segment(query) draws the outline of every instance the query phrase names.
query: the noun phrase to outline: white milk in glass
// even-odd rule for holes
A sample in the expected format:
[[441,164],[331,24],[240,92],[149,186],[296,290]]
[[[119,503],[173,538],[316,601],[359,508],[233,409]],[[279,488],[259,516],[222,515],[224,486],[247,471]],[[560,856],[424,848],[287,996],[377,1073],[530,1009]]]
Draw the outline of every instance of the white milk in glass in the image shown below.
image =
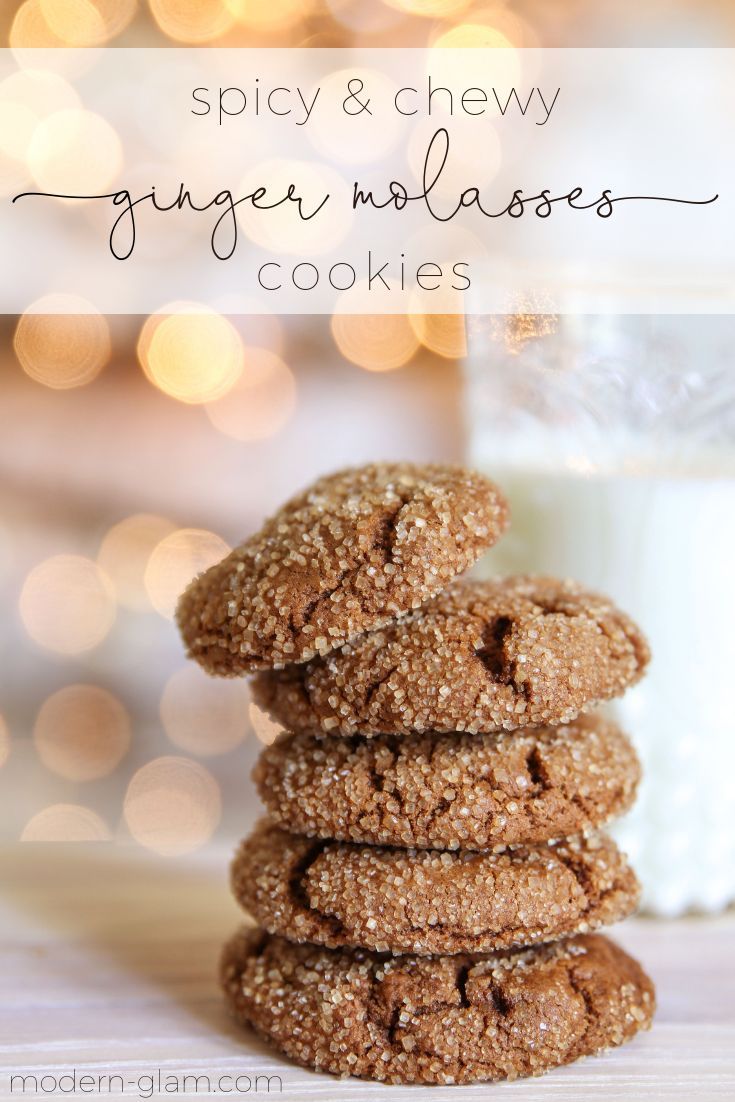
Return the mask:
[[644,779],[635,809],[613,831],[635,865],[644,885],[644,905],[661,913],[675,914],[690,908],[719,909],[735,898],[735,586],[735,479],[597,476],[496,469],[492,472],[509,495],[512,512],[512,530],[484,561],[487,570],[506,572],[529,571],[571,576],[610,595],[623,609],[632,611],[649,638],[654,656],[646,678],[611,707],[624,729],[631,734],[643,762]]
[[[646,350],[650,351],[650,319],[622,319],[625,334],[622,358],[611,353],[611,319],[584,328],[579,342],[580,319],[554,340],[546,363],[541,339],[529,364],[522,354],[503,361],[494,375],[492,346],[475,343],[468,369],[468,406],[472,460],[498,481],[510,499],[512,520],[509,532],[481,563],[485,573],[535,572],[572,577],[609,595],[643,627],[654,655],[645,679],[608,707],[635,742],[645,774],[634,810],[612,828],[643,882],[643,908],[673,916],[689,910],[718,910],[735,901],[735,437],[727,418],[735,415],[735,395],[717,371],[698,380],[690,369],[691,357],[708,351],[703,328],[714,319],[661,319],[664,331],[685,354],[672,371],[659,368],[646,378]],[[686,323],[695,323],[698,339],[693,343]],[[608,386],[604,371],[614,372],[614,386]]]

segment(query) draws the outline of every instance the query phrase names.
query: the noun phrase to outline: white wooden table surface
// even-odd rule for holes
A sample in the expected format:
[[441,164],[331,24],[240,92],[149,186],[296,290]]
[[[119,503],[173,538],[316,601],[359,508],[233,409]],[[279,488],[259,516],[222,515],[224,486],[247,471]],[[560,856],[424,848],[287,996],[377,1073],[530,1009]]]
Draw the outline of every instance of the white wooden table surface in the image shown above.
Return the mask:
[[[214,1086],[221,1075],[277,1075],[269,1091],[287,1100],[360,1100],[497,1098],[527,1102],[614,1102],[618,1100],[735,1099],[735,915],[670,922],[636,919],[617,927],[614,935],[645,963],[658,985],[659,1011],[653,1030],[619,1050],[531,1081],[452,1088],[394,1087],[318,1075],[293,1066],[227,1019],[214,978],[221,942],[238,922],[238,911],[226,892],[226,855],[163,861],[126,847],[18,845],[0,852],[2,872],[0,994],[0,1098],[19,1098],[20,1087],[10,1094],[10,1074],[61,1075],[76,1069],[76,1077],[123,1075],[125,1093],[110,1092],[104,1079],[100,1090],[90,1090],[90,1079],[76,1094],[56,1092],[56,1097],[148,1097],[150,1076],[172,1087],[171,1075],[209,1075]],[[220,1093],[200,1083],[199,1096],[216,1097]],[[50,1078],[36,1097],[53,1097]]]

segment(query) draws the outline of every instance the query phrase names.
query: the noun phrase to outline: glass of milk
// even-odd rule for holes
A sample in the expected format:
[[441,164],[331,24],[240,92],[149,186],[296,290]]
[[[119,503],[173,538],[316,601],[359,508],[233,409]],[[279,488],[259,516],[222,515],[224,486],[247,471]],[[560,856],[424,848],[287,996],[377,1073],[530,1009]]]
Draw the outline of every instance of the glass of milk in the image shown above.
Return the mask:
[[638,621],[650,640],[654,658],[645,680],[609,707],[635,742],[645,774],[636,808],[613,829],[638,871],[644,886],[643,908],[664,915],[718,910],[735,901],[735,418],[735,317],[575,316],[540,319],[482,318],[468,317],[466,408],[471,461],[498,481],[510,497],[512,529],[482,563],[487,572],[541,572],[572,577],[607,594]]

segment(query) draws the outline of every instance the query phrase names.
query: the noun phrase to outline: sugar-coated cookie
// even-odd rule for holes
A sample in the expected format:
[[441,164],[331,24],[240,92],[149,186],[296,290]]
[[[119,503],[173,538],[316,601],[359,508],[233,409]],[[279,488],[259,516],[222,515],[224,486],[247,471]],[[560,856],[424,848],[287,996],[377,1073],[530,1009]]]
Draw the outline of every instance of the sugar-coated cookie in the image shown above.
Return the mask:
[[190,584],[179,602],[177,620],[189,654],[211,673],[227,676],[302,661],[330,652],[358,634],[372,630],[420,607],[494,544],[506,527],[509,512],[501,492],[484,476],[452,466],[387,463],[346,470],[322,478],[282,507],[258,532]]
[[299,666],[261,674],[254,681],[255,699],[289,730],[318,729],[335,733],[485,732],[567,722],[598,702],[621,694],[641,677],[650,657],[647,644],[639,628],[608,599],[575,583],[547,577],[515,576],[490,580],[457,582],[405,619],[359,637],[337,651]]
[[514,844],[533,844],[589,831],[627,810],[633,802],[641,770],[631,743],[612,721],[595,712],[568,724],[487,735],[437,733],[340,737],[308,732],[285,734],[262,752],[252,775],[271,817],[287,831],[320,838],[397,846],[479,850]]
[[633,911],[640,895],[637,879],[613,841],[602,834],[549,845],[517,848],[499,852],[417,850],[310,839],[287,833],[264,819],[238,849],[231,869],[234,898],[269,932],[330,947],[360,947],[397,953],[436,954],[493,950],[554,940],[618,921]]
[[322,1071],[399,1083],[450,1084],[534,1075],[620,1044],[650,1026],[655,1007],[654,987],[637,962],[604,936],[590,935],[512,953],[442,957],[388,957],[362,950],[332,950],[310,945],[297,945],[259,930],[242,930],[225,946],[220,975],[230,1010],[239,1021],[249,1025],[297,1063]]

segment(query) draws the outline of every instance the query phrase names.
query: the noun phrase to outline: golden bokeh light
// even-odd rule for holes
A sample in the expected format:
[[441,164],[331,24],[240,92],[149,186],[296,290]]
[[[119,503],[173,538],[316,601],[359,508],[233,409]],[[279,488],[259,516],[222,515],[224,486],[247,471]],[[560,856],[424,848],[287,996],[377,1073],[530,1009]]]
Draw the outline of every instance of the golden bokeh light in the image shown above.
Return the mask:
[[32,135],[38,121],[37,115],[25,104],[4,99],[0,99],[0,153],[13,160],[20,162],[25,158]]
[[187,665],[174,673],[166,683],[160,702],[160,717],[167,735],[176,746],[189,753],[203,757],[226,753],[242,742],[249,732],[249,692],[246,682],[237,679],[224,681],[211,679],[196,665]]
[[172,303],[146,320],[138,341],[138,359],[146,375],[161,391],[187,404],[199,404],[215,400],[225,394],[235,383],[243,370],[243,347],[240,335],[228,319],[203,305],[191,303]]
[[41,190],[61,195],[78,196],[103,194],[111,185],[122,168],[123,158],[121,142],[113,127],[102,116],[83,108],[61,108],[40,121],[33,132],[28,151],[28,165],[32,178]]
[[154,608],[166,618],[173,618],[178,598],[192,579],[229,553],[230,548],[220,537],[206,530],[186,528],[176,530],[162,539],[152,551],[144,573],[144,582],[147,594]]
[[465,319],[463,313],[455,314],[413,314],[409,316],[409,321],[415,334],[423,346],[445,359],[459,359],[466,356],[467,350]]
[[50,695],[40,708],[33,731],[34,740],[39,759],[49,770],[69,780],[81,782],[97,779],[111,773],[127,753],[131,742],[131,726],[128,714],[121,702],[111,693],[99,686],[88,684],[73,684],[65,687]]
[[20,50],[29,49],[59,48],[65,45],[64,41],[55,34],[49,26],[43,11],[41,0],[25,0],[17,9],[10,28],[8,41],[11,48]]
[[449,18],[455,16],[466,9],[472,0],[382,0],[388,6],[410,15],[433,19]]
[[190,44],[196,44],[209,42],[221,36],[233,27],[235,21],[232,13],[223,0],[148,0],[151,12],[156,22],[164,34],[178,42]]
[[88,384],[97,376],[109,360],[111,353],[111,341],[108,321],[87,300],[71,295],[54,294],[45,296],[33,303],[18,321],[14,336],[13,345],[16,356],[23,369],[30,378],[53,389],[67,389]]
[[[484,188],[498,175],[502,162],[502,143],[496,129],[483,118],[480,135],[477,119],[453,116],[450,123],[448,116],[441,114],[442,105],[438,104],[438,113],[420,120],[411,130],[407,150],[407,158],[414,180],[422,182],[426,170],[427,152],[438,126],[448,125],[451,131],[450,154],[439,177],[432,187],[432,194],[435,198],[448,200],[447,211],[455,209],[458,197],[468,188]],[[441,145],[432,145],[432,164],[440,160]],[[441,211],[441,203],[436,206]]]
[[353,363],[369,371],[382,372],[396,369],[406,364],[413,356],[419,347],[420,342],[407,316],[386,314],[378,315],[335,313],[331,320],[331,330],[335,343],[344,357]]
[[[475,22],[461,23],[443,30],[434,38],[427,54],[427,67],[434,83],[462,89],[474,86],[482,87],[488,64],[487,56],[483,51],[493,49],[492,62],[493,86],[509,89],[517,85],[521,78],[521,61],[519,52],[509,38],[489,21],[484,23],[479,19]],[[463,56],[453,51],[473,49],[476,53]]]
[[97,7],[89,0],[40,0],[40,11],[50,30],[65,46],[77,48],[101,45],[109,38],[106,23]]
[[271,437],[281,430],[291,418],[296,406],[296,386],[293,374],[281,358],[271,351],[260,348],[247,348],[245,352],[245,367],[239,379],[224,397],[204,407],[213,425],[224,434],[243,441],[253,441]]
[[[271,253],[300,257],[320,255],[329,252],[344,240],[352,226],[354,215],[350,185],[345,177],[327,164],[288,158],[274,158],[254,164],[246,173],[237,190],[240,195],[253,194],[267,179],[270,202],[282,198],[298,182],[292,200],[269,209],[255,207],[251,204],[241,204],[237,209],[237,220],[250,240]],[[280,270],[268,269],[263,273],[269,283],[288,283],[290,267],[284,264]],[[313,271],[300,277],[307,287],[313,279]]]
[[391,104],[399,86],[386,75],[378,70],[358,67],[333,71],[323,78],[319,86],[323,101],[332,106],[327,110],[315,113],[310,123],[308,134],[313,146],[327,157],[341,164],[364,165],[376,162],[387,155],[397,144],[403,132],[401,115],[394,111],[381,113],[379,127],[371,115],[355,117],[345,110],[337,110],[335,106],[341,103],[350,80],[361,80],[376,103]]
[[7,723],[0,713],[0,767],[2,767],[9,758],[11,750],[11,738]]
[[355,39],[345,38],[337,44],[341,48],[349,48],[358,36],[381,34],[400,23],[402,15],[398,10],[373,0],[325,0],[330,16],[339,26],[344,27],[349,35],[355,36]]
[[109,828],[102,818],[92,809],[80,805],[59,803],[45,808],[33,816],[24,827],[21,836],[22,842],[74,842],[109,841],[111,836]]
[[266,712],[254,703],[251,703],[248,710],[250,723],[259,741],[266,745],[271,745],[285,729],[275,721],[270,718]]
[[151,514],[134,514],[112,526],[103,539],[96,560],[113,583],[118,603],[136,612],[151,608],[144,581],[145,571],[152,552],[162,539],[176,530],[176,525],[163,517]]
[[28,152],[33,135],[40,120],[59,108],[70,108],[78,106],[79,100],[75,91],[69,83],[60,76],[52,72],[36,70],[20,70],[0,81],[0,194],[15,194],[27,187],[29,181],[26,163]]
[[488,23],[477,22],[475,23],[462,23],[452,27],[440,33],[433,43],[434,48],[451,49],[469,49],[508,48],[513,49],[513,44],[506,35]]
[[[105,39],[109,40],[122,32],[133,20],[138,9],[138,0],[91,0],[102,20],[104,25]],[[55,0],[46,0],[53,4]]]
[[314,0],[241,0],[224,0],[225,6],[238,23],[251,29],[266,32],[282,31],[310,17],[316,5]]
[[94,561],[78,555],[62,554],[46,559],[31,570],[27,576],[20,595],[20,613],[25,629],[34,641],[45,648],[61,654],[80,654],[95,647],[107,636],[115,620],[116,608],[112,583]]
[[81,105],[78,94],[72,85],[58,73],[43,69],[28,69],[14,72],[0,82],[0,101],[22,105],[31,111],[36,121],[62,108],[72,108]]
[[123,812],[125,821],[132,837],[144,847],[166,856],[177,856],[199,848],[211,838],[218,825],[221,814],[221,798],[218,784],[209,771],[192,759],[174,756],[163,756],[149,762],[136,771],[130,782],[124,800]]

